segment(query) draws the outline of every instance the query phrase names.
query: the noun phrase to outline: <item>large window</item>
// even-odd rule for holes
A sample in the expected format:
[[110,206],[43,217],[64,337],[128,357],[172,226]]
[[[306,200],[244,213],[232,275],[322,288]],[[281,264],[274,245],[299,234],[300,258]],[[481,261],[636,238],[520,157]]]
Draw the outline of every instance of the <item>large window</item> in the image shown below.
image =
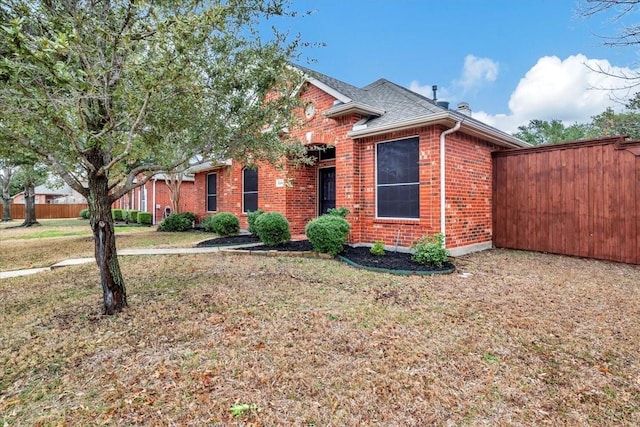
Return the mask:
[[212,173],[207,175],[207,211],[212,212],[217,211],[217,173]]
[[247,212],[254,211],[258,210],[258,170],[256,169],[245,168],[243,171],[243,212]]
[[377,198],[377,216],[383,218],[419,218],[419,138],[410,138],[377,144],[376,148]]

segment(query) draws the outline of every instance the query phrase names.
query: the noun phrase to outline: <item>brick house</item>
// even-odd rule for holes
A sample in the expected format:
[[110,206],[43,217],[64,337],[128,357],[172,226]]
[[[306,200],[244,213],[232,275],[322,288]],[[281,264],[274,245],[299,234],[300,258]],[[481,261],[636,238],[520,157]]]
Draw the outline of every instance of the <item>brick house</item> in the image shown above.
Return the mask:
[[[152,223],[157,224],[161,222],[167,214],[172,213],[170,197],[170,190],[165,178],[165,174],[157,174],[143,185],[132,190],[125,196],[113,203],[112,208],[121,209],[129,209],[152,213]],[[193,175],[184,175],[180,190],[180,203],[179,201],[180,212],[193,211],[195,206],[199,205],[200,201],[195,191],[195,180]]]
[[456,111],[448,109],[447,103],[436,102],[384,79],[359,88],[303,67],[298,67],[306,80],[298,92],[305,107],[303,113],[304,125],[290,133],[309,146],[309,151],[318,158],[313,166],[276,168],[260,164],[256,171],[236,162],[204,165],[194,169],[196,202],[192,209],[200,219],[217,212],[232,212],[240,217],[242,227],[246,227],[246,212],[258,209],[280,212],[289,220],[293,234],[302,234],[307,222],[333,207],[346,207],[351,211],[347,219],[353,225],[349,242],[367,244],[380,240],[388,246],[409,247],[418,237],[443,232],[446,237],[446,246],[456,255],[492,247],[492,151],[527,146],[523,141],[472,118],[467,103],[460,103]]

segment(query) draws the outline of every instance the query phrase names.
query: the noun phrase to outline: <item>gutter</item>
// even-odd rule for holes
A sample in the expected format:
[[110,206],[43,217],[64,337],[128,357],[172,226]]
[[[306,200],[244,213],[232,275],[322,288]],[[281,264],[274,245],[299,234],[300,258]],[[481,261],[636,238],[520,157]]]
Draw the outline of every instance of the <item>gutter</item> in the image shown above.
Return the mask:
[[387,133],[414,128],[420,126],[429,126],[437,124],[451,125],[464,120],[465,128],[465,133],[475,136],[480,136],[500,146],[508,148],[518,148],[529,147],[529,144],[514,137],[506,133],[474,119],[469,120],[465,120],[465,116],[449,111],[442,111],[442,112],[423,115],[403,121],[375,127],[371,128],[357,128],[347,133],[347,136],[354,139],[384,134]]
[[153,214],[153,222],[154,226],[157,222],[156,217],[156,182],[157,178],[155,175],[152,182],[152,207],[151,207]]
[[444,246],[446,249],[446,193],[445,168],[446,164],[445,160],[446,136],[458,131],[462,125],[463,119],[457,121],[454,127],[443,131],[440,135],[440,225],[441,223],[440,231],[443,236],[444,242]]

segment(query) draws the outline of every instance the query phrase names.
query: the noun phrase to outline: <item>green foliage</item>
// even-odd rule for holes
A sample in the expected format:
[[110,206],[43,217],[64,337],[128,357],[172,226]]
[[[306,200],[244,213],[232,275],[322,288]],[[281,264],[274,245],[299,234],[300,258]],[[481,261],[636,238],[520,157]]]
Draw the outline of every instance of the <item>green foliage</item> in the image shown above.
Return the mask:
[[255,230],[255,222],[259,216],[263,214],[264,212],[263,210],[259,209],[255,211],[251,211],[247,213],[248,231],[253,235],[257,234]]
[[90,213],[89,209],[85,208],[80,211],[79,216],[84,219],[90,219]]
[[257,410],[258,408],[256,404],[234,404],[229,410],[234,417],[239,417],[249,412]]
[[432,236],[424,236],[417,241],[412,246],[415,251],[412,258],[415,262],[425,265],[431,265],[441,267],[444,263],[448,261],[449,251],[444,248],[444,237],[442,233],[438,233]]
[[139,222],[138,221],[137,217],[139,212],[138,210],[129,210],[129,222],[135,223]]
[[137,219],[139,224],[147,225],[151,225],[153,221],[152,218],[152,214],[149,212],[139,212],[137,215]]
[[379,256],[384,256],[385,254],[384,243],[381,241],[376,241],[372,247],[371,246],[370,252],[372,255]]
[[206,232],[214,232],[221,236],[228,236],[237,235],[240,229],[240,225],[238,217],[231,213],[227,212],[221,212],[208,217],[203,221],[202,225]]
[[123,221],[124,219],[124,210],[122,209],[111,209],[112,217],[115,221]]
[[514,136],[533,145],[547,144],[551,144],[570,141],[574,141],[592,138],[597,136],[597,132],[591,125],[575,123],[566,127],[562,121],[555,119],[549,121],[536,119],[530,121],[528,125],[519,126],[517,131]]
[[326,214],[329,215],[338,216],[346,219],[347,215],[351,212],[348,208],[344,207],[341,207],[337,208],[329,208]]
[[[175,232],[182,232],[187,231],[193,228],[193,221],[194,215],[189,213],[179,213],[175,214],[171,214],[164,219],[160,225],[159,229],[160,231]],[[139,218],[140,214],[139,212],[138,216]]]
[[289,223],[285,217],[281,213],[275,212],[269,212],[259,215],[255,221],[254,226],[256,234],[263,243],[268,246],[275,246],[287,243],[291,240],[291,235],[289,227]]
[[347,220],[343,217],[339,215],[333,215],[325,214],[309,222],[305,228],[305,234],[313,246],[314,250],[317,252],[330,254],[334,256],[341,252],[348,239],[349,232],[351,227]]

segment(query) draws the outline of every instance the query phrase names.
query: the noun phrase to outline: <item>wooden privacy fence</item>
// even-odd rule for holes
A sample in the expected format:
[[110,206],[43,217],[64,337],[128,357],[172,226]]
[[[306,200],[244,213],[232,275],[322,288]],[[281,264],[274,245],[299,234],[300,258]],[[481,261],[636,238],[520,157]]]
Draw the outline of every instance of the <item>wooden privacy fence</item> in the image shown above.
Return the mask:
[[493,153],[493,243],[495,247],[540,251],[640,264],[640,141],[625,141],[620,137],[504,151]]
[[[89,206],[86,204],[35,204],[36,219],[73,218],[79,218],[79,212]],[[11,214],[13,219],[25,219],[25,204],[11,204]]]

